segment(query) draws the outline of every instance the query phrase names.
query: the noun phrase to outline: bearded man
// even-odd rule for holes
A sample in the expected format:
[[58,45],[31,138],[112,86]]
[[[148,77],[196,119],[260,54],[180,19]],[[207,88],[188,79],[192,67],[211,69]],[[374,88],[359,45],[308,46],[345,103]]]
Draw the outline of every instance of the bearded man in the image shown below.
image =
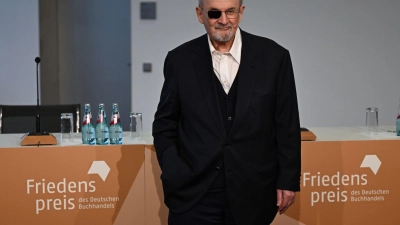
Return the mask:
[[247,33],[238,27],[245,9],[242,0],[199,0],[196,12],[199,22],[204,25],[207,34],[185,43],[169,52],[165,59],[164,70],[165,79],[153,126],[154,144],[162,173],[161,178],[163,185],[165,203],[169,209],[169,225],[196,225],[219,224],[253,225],[270,224],[278,213],[284,213],[295,200],[295,194],[300,188],[301,147],[298,108],[294,76],[289,52],[272,40]]

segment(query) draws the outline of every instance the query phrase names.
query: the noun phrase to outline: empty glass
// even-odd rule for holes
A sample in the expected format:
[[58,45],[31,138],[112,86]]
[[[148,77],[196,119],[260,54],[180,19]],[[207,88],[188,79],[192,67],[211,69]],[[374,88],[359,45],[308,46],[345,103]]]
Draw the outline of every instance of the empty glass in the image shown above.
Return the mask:
[[60,135],[61,142],[71,142],[73,139],[72,135],[73,131],[73,114],[71,113],[62,113],[61,116],[61,137]]
[[378,127],[379,129],[378,122],[378,108],[374,107],[370,107],[366,108],[366,133],[369,135],[378,135]]
[[135,140],[139,141],[143,140],[143,136],[142,117],[142,113],[138,112],[131,112],[130,115],[130,136],[131,140]]

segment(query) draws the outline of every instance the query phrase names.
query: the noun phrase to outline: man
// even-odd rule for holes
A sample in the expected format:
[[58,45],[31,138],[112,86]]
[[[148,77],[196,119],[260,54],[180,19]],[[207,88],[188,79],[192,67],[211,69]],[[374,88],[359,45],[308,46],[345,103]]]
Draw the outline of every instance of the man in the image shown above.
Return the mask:
[[165,79],[153,126],[154,145],[162,172],[161,176],[166,204],[169,208],[169,224],[195,225],[218,224],[254,225],[271,224],[277,212],[284,213],[295,200],[295,192],[299,191],[300,169],[300,129],[294,77],[289,52],[271,40],[253,35],[237,29],[245,8],[241,0],[199,0],[199,6],[195,8],[200,23],[204,24],[207,34],[186,43],[169,52],[164,63],[164,75]]

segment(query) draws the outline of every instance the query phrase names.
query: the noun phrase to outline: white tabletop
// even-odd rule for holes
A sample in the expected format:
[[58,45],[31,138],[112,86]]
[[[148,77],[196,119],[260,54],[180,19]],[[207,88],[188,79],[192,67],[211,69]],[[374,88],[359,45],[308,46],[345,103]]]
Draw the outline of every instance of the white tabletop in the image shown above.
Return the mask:
[[317,138],[316,141],[348,141],[371,140],[389,140],[391,139],[396,140],[400,140],[400,137],[396,135],[394,126],[383,126],[379,128],[378,134],[366,134],[366,127],[313,127],[307,128],[315,134]]
[[[6,148],[21,147],[21,138],[26,134],[0,134],[0,148]],[[153,144],[153,139],[150,132],[144,134],[143,140],[135,140],[130,138],[129,133],[130,132],[123,132],[123,144]],[[73,133],[72,136],[72,140],[69,142],[60,142],[60,133],[51,133],[56,137],[57,141],[57,146],[84,146],[86,145],[82,144],[81,133]]]
[[[395,127],[393,126],[385,126],[379,128],[379,131],[377,135],[366,135],[364,127],[313,127],[307,128],[314,133],[317,137],[317,141],[348,141],[371,140],[400,140],[400,137],[394,133]],[[0,147],[5,148],[20,147],[21,138],[25,134],[0,134]],[[145,132],[144,135],[143,140],[132,140],[129,136],[129,132],[123,132],[123,144],[153,144],[153,138],[150,132]],[[57,146],[83,146],[80,133],[73,133],[73,142],[60,142],[60,133],[52,133],[57,139]]]

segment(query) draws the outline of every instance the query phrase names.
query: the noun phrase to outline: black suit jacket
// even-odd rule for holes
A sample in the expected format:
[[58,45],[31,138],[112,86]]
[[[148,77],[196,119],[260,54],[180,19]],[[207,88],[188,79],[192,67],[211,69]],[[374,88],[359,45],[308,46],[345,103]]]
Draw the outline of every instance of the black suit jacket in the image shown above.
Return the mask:
[[165,79],[153,126],[154,145],[162,172],[161,176],[166,204],[172,212],[178,213],[188,210],[203,196],[215,179],[223,162],[226,175],[226,186],[234,219],[238,225],[269,224],[277,212],[276,201],[276,189],[299,191],[300,169],[300,130],[297,101],[293,71],[290,56],[288,51],[270,39],[259,37],[242,31],[242,57],[237,76],[238,88],[235,116],[230,132],[226,132],[221,114],[215,85],[221,85],[215,83],[211,57],[206,34],[186,43],[169,52],[165,60],[164,69]]

